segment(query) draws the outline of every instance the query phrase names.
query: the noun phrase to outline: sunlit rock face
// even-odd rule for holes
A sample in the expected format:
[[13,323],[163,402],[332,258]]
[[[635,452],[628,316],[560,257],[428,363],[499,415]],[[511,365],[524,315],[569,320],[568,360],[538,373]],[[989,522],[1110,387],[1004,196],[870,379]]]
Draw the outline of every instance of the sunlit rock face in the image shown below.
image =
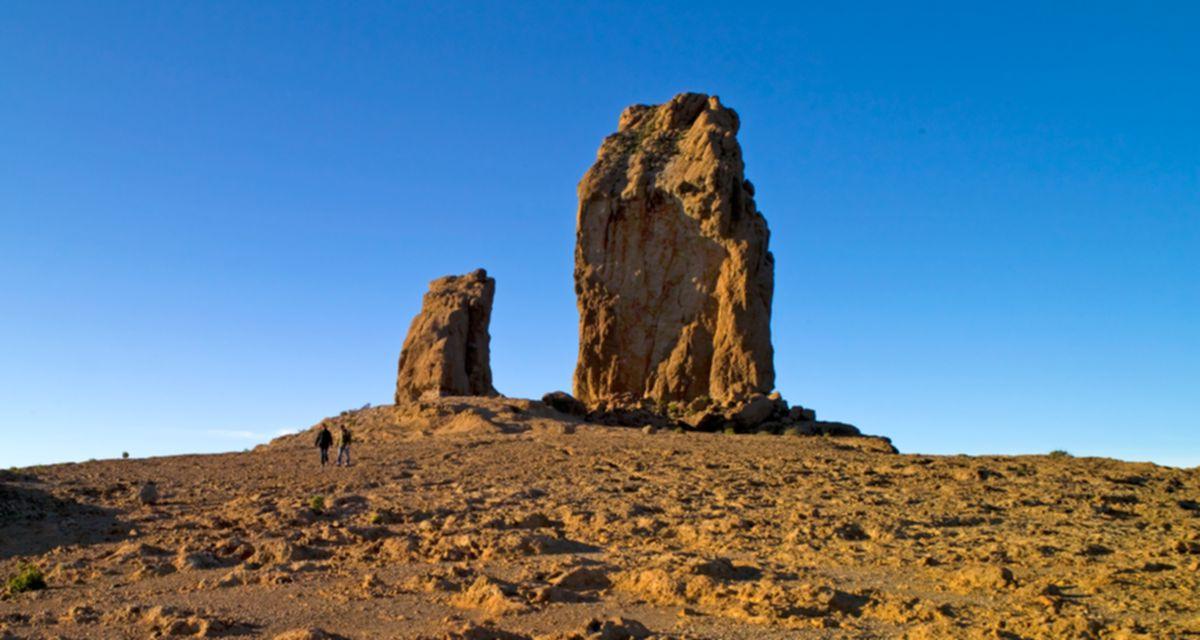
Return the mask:
[[770,390],[775,386],[770,326],[774,261],[768,249],[769,230],[753,199],[754,187],[744,179],[737,114],[713,96],[688,93],[657,106],[635,105],[622,112],[617,132],[604,139],[596,161],[579,183],[575,277],[580,324],[579,354],[574,377],[574,394],[587,405],[628,401],[686,401],[705,396],[724,403]]
[[486,396],[497,395],[491,381],[489,325],[496,281],[480,269],[464,276],[447,276],[433,281],[424,297],[421,311],[413,320],[403,346],[399,362],[395,402],[399,404],[445,396]]

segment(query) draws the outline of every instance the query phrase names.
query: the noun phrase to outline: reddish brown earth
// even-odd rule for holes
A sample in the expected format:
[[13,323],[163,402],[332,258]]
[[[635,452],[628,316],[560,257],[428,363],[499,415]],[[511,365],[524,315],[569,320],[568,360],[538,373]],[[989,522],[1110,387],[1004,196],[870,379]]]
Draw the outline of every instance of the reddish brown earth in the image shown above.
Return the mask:
[[[4,596],[0,603],[0,638],[280,637],[285,638],[715,638],[1189,638],[1200,634],[1200,472],[1100,459],[897,455],[876,439],[658,432],[578,423],[529,400],[452,398],[402,410],[384,407],[347,415],[359,438],[353,468],[318,468],[309,432],[245,453],[67,464],[5,472],[0,479],[0,572],[8,576],[28,562],[45,569],[49,589]],[[147,505],[138,497],[147,482],[156,482],[158,501]]]

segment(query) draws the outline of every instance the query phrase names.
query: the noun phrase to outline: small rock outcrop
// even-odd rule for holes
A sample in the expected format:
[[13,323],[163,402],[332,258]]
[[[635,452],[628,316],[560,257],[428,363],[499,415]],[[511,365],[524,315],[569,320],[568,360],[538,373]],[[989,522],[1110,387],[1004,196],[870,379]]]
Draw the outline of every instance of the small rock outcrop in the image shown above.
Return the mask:
[[444,396],[496,396],[492,383],[489,325],[496,282],[482,268],[462,276],[448,276],[434,280],[424,298],[421,312],[413,319],[403,346],[399,362],[395,401],[400,404]]
[[543,395],[541,402],[562,413],[579,417],[586,417],[588,411],[586,406],[581,402],[566,392],[560,391],[554,391]]
[[138,501],[145,505],[156,505],[160,498],[160,493],[155,482],[145,482],[139,489],[138,494]]
[[769,232],[766,222],[755,206],[753,186],[744,179],[741,149],[736,139],[739,117],[715,96],[687,93],[658,106],[634,105],[622,112],[617,132],[604,139],[596,161],[579,184],[575,278],[580,324],[579,355],[574,377],[574,395],[586,405],[684,402],[703,397],[724,402],[772,391],[774,384],[773,351],[770,336],[770,318],[773,289],[773,257],[768,250]]

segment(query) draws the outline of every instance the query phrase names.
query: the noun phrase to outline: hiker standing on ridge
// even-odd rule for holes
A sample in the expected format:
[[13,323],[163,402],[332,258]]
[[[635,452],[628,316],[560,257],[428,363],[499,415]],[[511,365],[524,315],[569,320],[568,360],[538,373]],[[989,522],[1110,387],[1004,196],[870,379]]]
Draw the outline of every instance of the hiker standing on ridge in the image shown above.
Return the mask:
[[316,445],[320,450],[320,460],[321,466],[325,466],[329,458],[329,450],[333,443],[333,437],[326,424],[322,424],[322,429],[318,434],[316,440]]
[[351,466],[351,453],[350,448],[352,441],[352,434],[345,425],[341,425],[339,451],[336,464],[338,467],[342,466],[343,456],[347,467]]

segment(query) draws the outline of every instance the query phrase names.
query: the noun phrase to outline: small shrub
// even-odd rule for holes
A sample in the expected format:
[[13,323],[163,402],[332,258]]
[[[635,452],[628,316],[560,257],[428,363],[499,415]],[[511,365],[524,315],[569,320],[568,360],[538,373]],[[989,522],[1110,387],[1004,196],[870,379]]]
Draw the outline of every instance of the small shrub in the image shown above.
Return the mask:
[[724,428],[723,432],[727,435],[735,435],[738,433],[736,427],[729,425]]
[[130,453],[126,451],[121,454],[122,459],[129,459],[130,457]]
[[46,589],[47,587],[43,573],[39,568],[33,565],[25,565],[13,576],[9,578],[6,584],[6,591],[10,594],[17,594],[26,592]]
[[1047,455],[1051,458],[1068,458],[1073,456],[1070,453],[1064,450],[1053,450]]
[[310,498],[309,505],[310,510],[319,515],[325,511],[326,505],[325,497],[320,495],[315,495]]
[[787,427],[781,431],[781,435],[790,436],[799,436],[803,435],[803,434],[800,428],[793,426]]

